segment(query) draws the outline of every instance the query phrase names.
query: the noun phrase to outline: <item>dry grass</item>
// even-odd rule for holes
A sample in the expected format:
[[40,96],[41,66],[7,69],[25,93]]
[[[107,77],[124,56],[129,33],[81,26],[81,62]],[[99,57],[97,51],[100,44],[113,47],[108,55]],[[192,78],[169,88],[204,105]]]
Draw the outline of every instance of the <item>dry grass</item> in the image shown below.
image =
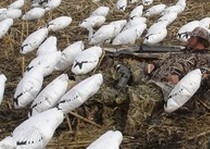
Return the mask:
[[[22,70],[24,67],[22,62],[23,56],[19,52],[20,45],[25,38],[39,27],[45,25],[48,21],[61,15],[67,15],[73,18],[72,24],[64,30],[54,33],[50,33],[50,35],[55,35],[58,39],[58,45],[59,49],[63,49],[69,44],[79,40],[84,40],[86,43],[86,47],[88,47],[87,42],[87,31],[78,27],[78,23],[89,16],[90,12],[97,8],[98,6],[103,5],[109,6],[111,8],[111,12],[107,18],[107,22],[115,20],[128,18],[129,13],[136,5],[129,5],[126,12],[117,12],[114,8],[115,0],[102,0],[97,4],[92,3],[91,0],[63,0],[62,5],[57,9],[47,14],[41,19],[37,21],[28,22],[24,22],[21,20],[16,20],[15,23],[6,36],[2,39],[0,39],[0,71],[6,75],[8,79],[6,86],[5,98],[0,107],[0,137],[1,139],[10,134],[14,128],[24,120],[27,114],[27,109],[21,110],[14,110],[12,104],[12,100],[16,86],[22,76]],[[170,116],[163,114],[160,117],[159,122],[156,126],[147,122],[143,122],[134,138],[130,136],[125,136],[122,146],[123,149],[144,148],[205,148],[210,134],[210,114],[209,111],[201,115],[187,115],[182,113],[178,113]],[[102,128],[98,128],[73,116],[70,117],[72,129],[69,129],[66,121],[59,127],[47,148],[52,149],[58,148],[59,149],[77,149],[84,148],[98,136],[107,130],[116,127],[111,113],[115,112],[116,105],[107,106],[102,100],[99,93],[92,98],[87,104],[75,112],[77,112],[93,122],[93,118],[95,107],[100,112],[100,106],[103,106],[102,116],[103,118],[103,123]],[[187,8],[168,29],[169,33],[166,39],[160,44],[167,45],[175,45],[182,44],[175,39],[175,34],[182,25],[192,20],[203,18],[210,15],[210,0],[204,0],[200,1],[192,0],[187,0]],[[31,59],[35,57],[35,52],[33,52],[24,56],[25,60],[25,65],[27,65]],[[107,79],[111,78],[108,73],[112,73],[112,70],[107,70],[107,68],[100,67],[98,71],[102,71]],[[58,73],[55,73],[45,79],[45,85],[47,83],[58,75]],[[0,6],[3,7],[7,6],[12,0],[0,1]],[[163,3],[168,4],[172,4],[176,2],[176,0],[162,0]],[[29,3],[24,7],[24,11],[29,10]],[[159,0],[154,0],[156,4],[162,2]],[[104,88],[108,85],[114,85],[111,83],[107,82]],[[150,19],[149,24],[155,21]],[[142,40],[139,40],[137,44],[140,44]],[[115,59],[116,62],[121,60]],[[66,72],[68,73],[72,75],[71,72]]]

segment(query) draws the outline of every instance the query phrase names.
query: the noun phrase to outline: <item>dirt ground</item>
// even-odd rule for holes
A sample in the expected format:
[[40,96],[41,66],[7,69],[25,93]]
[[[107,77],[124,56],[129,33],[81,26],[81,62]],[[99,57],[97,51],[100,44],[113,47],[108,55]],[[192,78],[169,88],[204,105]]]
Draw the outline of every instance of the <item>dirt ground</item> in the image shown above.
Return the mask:
[[[167,114],[162,111],[162,106],[161,102],[163,98],[159,89],[153,84],[146,84],[144,77],[144,72],[142,71],[147,61],[142,59],[137,59],[130,57],[111,58],[105,55],[100,65],[95,71],[83,76],[77,76],[75,80],[79,81],[84,78],[98,72],[102,73],[104,77],[104,83],[98,93],[92,97],[82,106],[68,115],[67,118],[56,131],[53,138],[49,143],[47,149],[82,149],[86,147],[99,136],[106,131],[110,129],[117,129],[122,131],[124,138],[121,147],[123,149],[200,149],[207,148],[207,144],[210,136],[210,101],[206,100],[199,100],[195,102],[195,110],[186,106],[172,114]],[[87,42],[88,32],[84,29],[79,28],[78,25],[82,20],[89,16],[91,12],[99,6],[105,5],[111,8],[111,12],[107,17],[106,23],[120,19],[127,19],[130,11],[138,4],[129,4],[125,12],[117,12],[114,7],[116,0],[103,0],[96,4],[89,0],[63,0],[61,6],[57,9],[47,14],[41,19],[37,21],[25,22],[21,20],[17,20],[6,36],[0,40],[0,72],[5,74],[7,78],[4,100],[0,106],[0,140],[10,134],[14,129],[17,126],[26,119],[28,108],[19,110],[13,109],[13,97],[17,84],[21,79],[23,70],[34,57],[36,52],[33,52],[24,56],[19,53],[19,49],[23,40],[31,33],[39,27],[44,25],[50,20],[62,15],[67,15],[72,17],[73,21],[71,25],[63,30],[49,35],[55,35],[58,39],[58,47],[62,50],[68,45],[76,41],[81,40],[85,41],[87,49],[88,45]],[[210,15],[210,0],[187,0],[187,7],[184,12],[180,14],[175,22],[168,27],[168,36],[160,45],[183,45],[175,37],[177,30],[184,24],[190,21],[203,18]],[[123,64],[129,68],[131,72],[132,78],[128,85],[120,91],[115,88],[116,83],[120,77],[114,66],[120,63]],[[55,72],[44,80],[44,87],[52,80],[63,72]],[[154,4],[163,3],[169,5],[175,4],[177,0],[154,0]],[[0,7],[5,7],[13,1],[10,0],[0,1]],[[157,18],[149,18],[148,25],[152,24]],[[23,9],[24,12],[29,9],[29,3]],[[64,72],[70,75],[74,75],[68,69]],[[142,38],[136,44],[137,47],[142,43]],[[107,46],[111,45],[102,45],[102,48]]]

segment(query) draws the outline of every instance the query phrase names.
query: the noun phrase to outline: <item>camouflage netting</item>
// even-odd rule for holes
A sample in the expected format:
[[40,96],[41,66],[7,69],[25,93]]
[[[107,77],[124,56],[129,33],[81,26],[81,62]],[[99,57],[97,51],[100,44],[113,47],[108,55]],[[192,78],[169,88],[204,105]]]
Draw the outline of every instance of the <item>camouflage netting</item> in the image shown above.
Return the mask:
[[[123,132],[124,138],[121,149],[135,149],[143,148],[147,149],[158,148],[186,148],[193,149],[195,148],[207,148],[208,138],[210,134],[210,104],[208,100],[199,99],[195,101],[194,106],[198,109],[202,108],[205,112],[197,112],[190,108],[188,104],[176,112],[170,115],[163,112],[163,97],[159,88],[152,83],[147,83],[143,70],[146,64],[146,61],[130,57],[112,58],[105,55],[101,62],[99,67],[95,71],[86,75],[75,77],[79,81],[95,73],[102,72],[104,77],[104,83],[99,92],[90,99],[82,106],[68,115],[70,122],[66,119],[56,131],[53,138],[46,148],[53,149],[57,148],[64,149],[70,148],[72,149],[83,149],[100,135],[109,129],[118,129]],[[81,40],[85,41],[87,49],[88,45],[87,42],[88,32],[84,29],[79,28],[78,24],[90,14],[90,13],[99,6],[105,5],[111,7],[111,12],[107,17],[107,23],[119,19],[127,19],[130,11],[138,4],[129,5],[125,12],[118,12],[113,8],[117,0],[102,0],[97,5],[90,0],[63,0],[61,6],[57,9],[46,14],[43,18],[36,21],[26,22],[21,20],[17,20],[6,36],[0,40],[0,71],[7,76],[7,80],[4,100],[0,107],[0,140],[10,134],[14,129],[17,126],[26,119],[28,108],[21,110],[14,110],[12,101],[15,89],[22,76],[22,72],[31,59],[35,57],[35,52],[23,56],[19,53],[19,49],[23,40],[31,33],[51,20],[62,15],[67,15],[72,17],[73,21],[69,27],[56,33],[50,33],[50,35],[55,35],[58,39],[58,45],[59,49],[63,49],[68,45],[76,41]],[[179,28],[184,24],[190,21],[203,18],[210,15],[210,0],[187,0],[187,7],[184,12],[179,15],[175,22],[168,27],[168,36],[160,45],[180,45],[183,44],[176,40],[175,35]],[[115,66],[120,63],[123,64],[129,68],[132,76],[129,84],[119,91],[116,87],[120,74],[116,71]],[[55,72],[44,80],[44,87],[52,80],[62,72]],[[154,4],[163,3],[170,5],[176,4],[176,0],[154,0]],[[6,7],[12,0],[0,1],[0,7]],[[148,24],[151,25],[158,17],[149,18]],[[29,10],[29,3],[24,7],[24,11]],[[64,71],[72,76],[70,70]],[[140,45],[142,38],[136,44]]]

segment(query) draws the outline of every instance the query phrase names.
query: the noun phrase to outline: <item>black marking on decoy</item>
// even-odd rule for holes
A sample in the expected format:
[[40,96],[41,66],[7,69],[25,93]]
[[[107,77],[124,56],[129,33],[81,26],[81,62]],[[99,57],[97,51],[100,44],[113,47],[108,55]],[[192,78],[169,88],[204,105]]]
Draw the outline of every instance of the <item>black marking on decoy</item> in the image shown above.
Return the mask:
[[29,45],[30,44],[26,44],[24,45],[19,49],[22,51],[25,49],[23,48]]
[[81,62],[76,62],[76,65],[75,63],[74,68],[77,66],[79,66],[80,69],[82,69],[82,65],[85,63],[88,63],[88,61],[83,61]]
[[12,100],[17,104],[15,105],[19,105],[18,100],[18,98],[22,96],[23,94],[24,93],[20,93],[17,97]]
[[34,66],[30,66],[32,67],[28,67],[27,66],[26,71],[30,71]]

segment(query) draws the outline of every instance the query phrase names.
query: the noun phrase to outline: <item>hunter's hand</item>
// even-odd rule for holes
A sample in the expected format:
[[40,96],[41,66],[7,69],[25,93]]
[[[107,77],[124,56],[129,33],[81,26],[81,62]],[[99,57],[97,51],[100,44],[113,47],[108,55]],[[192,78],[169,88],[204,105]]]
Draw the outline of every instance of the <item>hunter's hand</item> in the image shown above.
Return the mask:
[[168,77],[168,81],[174,84],[177,84],[179,81],[180,80],[178,75],[169,75]]
[[148,64],[146,68],[146,74],[151,74],[155,68],[155,65],[153,64]]

